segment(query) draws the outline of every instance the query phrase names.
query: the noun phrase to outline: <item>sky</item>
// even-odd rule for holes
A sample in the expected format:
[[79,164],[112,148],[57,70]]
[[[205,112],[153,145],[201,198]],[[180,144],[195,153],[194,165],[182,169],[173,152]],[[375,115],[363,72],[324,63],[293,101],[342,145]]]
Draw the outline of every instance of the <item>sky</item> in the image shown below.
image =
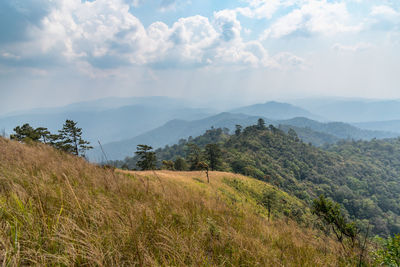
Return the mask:
[[104,97],[165,96],[195,99],[212,103],[224,102],[246,104],[272,100],[332,96],[376,98],[400,98],[400,0],[286,0],[103,0],[0,0],[0,114],[26,108],[57,106]]

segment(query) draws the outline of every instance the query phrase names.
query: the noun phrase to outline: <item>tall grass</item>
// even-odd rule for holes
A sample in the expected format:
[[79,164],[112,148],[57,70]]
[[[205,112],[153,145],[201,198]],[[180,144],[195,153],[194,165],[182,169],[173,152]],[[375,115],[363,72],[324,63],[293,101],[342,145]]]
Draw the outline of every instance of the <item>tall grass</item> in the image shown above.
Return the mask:
[[266,185],[261,182],[241,176],[225,173],[211,173],[211,184],[204,183],[205,175],[200,172],[127,172],[106,170],[88,163],[82,159],[54,150],[44,145],[36,144],[26,145],[0,138],[0,263],[10,266],[30,265],[93,266],[291,266],[336,266],[352,264],[346,258],[337,242],[315,231],[299,225],[290,219],[277,216],[268,223],[266,212],[250,195],[226,181],[237,180],[257,190]]

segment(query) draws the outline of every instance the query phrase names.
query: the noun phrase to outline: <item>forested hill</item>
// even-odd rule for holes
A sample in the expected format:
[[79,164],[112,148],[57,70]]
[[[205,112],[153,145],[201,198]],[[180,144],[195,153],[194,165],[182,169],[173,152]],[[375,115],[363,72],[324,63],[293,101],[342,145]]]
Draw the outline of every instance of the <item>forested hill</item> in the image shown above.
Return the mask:
[[[365,226],[370,222],[373,227],[372,232],[384,236],[395,233],[400,233],[400,140],[396,139],[353,142],[341,142],[324,150],[302,142],[292,130],[288,134],[273,126],[254,125],[246,128],[242,131],[230,136],[220,129],[209,130],[203,135],[188,141],[182,141],[178,144],[160,149],[156,153],[159,163],[163,160],[176,160],[179,156],[185,159],[183,166],[189,168],[195,159],[207,161],[204,157],[204,147],[208,144],[218,144],[221,150],[221,160],[217,165],[216,169],[244,174],[268,181],[293,194],[302,199],[309,201],[322,193],[343,205],[350,216]],[[117,162],[117,165],[131,168],[135,168],[136,158],[128,158],[123,162]]]

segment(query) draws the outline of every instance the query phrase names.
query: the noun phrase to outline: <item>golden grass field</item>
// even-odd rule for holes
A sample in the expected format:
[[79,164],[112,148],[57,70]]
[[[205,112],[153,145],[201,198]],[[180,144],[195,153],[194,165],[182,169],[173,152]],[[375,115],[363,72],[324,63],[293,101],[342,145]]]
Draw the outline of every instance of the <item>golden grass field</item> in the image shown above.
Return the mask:
[[268,222],[266,209],[258,204],[255,196],[265,190],[277,190],[270,185],[254,179],[229,173],[211,172],[209,185],[203,172],[184,172],[162,171],[135,172],[106,169],[91,164],[80,158],[60,152],[41,144],[26,145],[0,138],[0,262],[5,266],[37,265],[42,266],[225,266],[339,266],[352,265],[336,241],[308,227],[306,223],[297,223],[286,216],[284,211],[292,207],[303,210],[302,217],[307,218],[312,216],[302,202],[278,190],[281,201]]

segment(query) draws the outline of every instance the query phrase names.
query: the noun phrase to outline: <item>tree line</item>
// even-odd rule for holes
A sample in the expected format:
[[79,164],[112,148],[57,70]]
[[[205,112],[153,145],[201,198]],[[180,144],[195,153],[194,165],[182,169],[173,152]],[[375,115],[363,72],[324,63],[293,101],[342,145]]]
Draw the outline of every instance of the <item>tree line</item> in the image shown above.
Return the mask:
[[90,143],[82,138],[82,129],[77,126],[77,122],[67,119],[60,130],[55,134],[50,132],[48,128],[42,127],[34,128],[27,123],[20,126],[15,127],[14,130],[15,133],[10,135],[10,140],[15,140],[21,142],[40,142],[51,146],[57,149],[79,156],[85,157],[85,152],[93,148]]

